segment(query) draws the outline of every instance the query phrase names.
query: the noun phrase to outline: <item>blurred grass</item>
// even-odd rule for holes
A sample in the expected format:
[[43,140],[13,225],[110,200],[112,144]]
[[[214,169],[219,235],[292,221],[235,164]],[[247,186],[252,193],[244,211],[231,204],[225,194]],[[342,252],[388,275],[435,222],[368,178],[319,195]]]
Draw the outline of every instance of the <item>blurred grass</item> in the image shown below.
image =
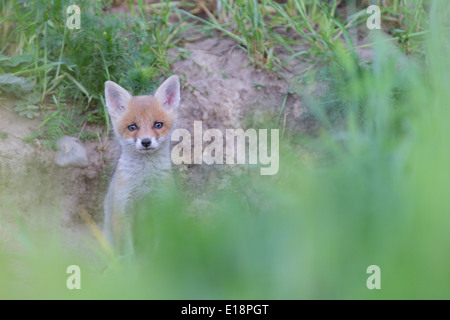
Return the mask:
[[[427,32],[421,40],[420,54],[408,56],[394,41],[386,41],[382,33],[373,31],[374,61],[363,67],[344,46],[333,46],[332,70],[329,74],[327,95],[334,96],[335,104],[326,103],[320,99],[310,99],[309,107],[321,124],[321,131],[318,137],[293,137],[281,141],[279,174],[275,176],[259,176],[257,172],[234,177],[226,190],[210,191],[207,196],[211,205],[192,216],[186,215],[189,198],[175,191],[163,201],[145,203],[140,207],[136,233],[137,255],[135,263],[123,263],[103,275],[103,269],[60,247],[57,236],[53,241],[34,234],[24,236],[31,245],[24,252],[12,255],[4,250],[0,251],[0,298],[106,298],[209,299],[449,299],[450,201],[448,195],[450,176],[450,152],[448,140],[450,133],[450,86],[448,14],[450,5],[447,1],[433,1],[430,5]],[[65,287],[66,269],[69,264],[81,265],[83,289],[71,291]],[[367,267],[374,264],[381,267],[381,291],[366,289]],[[306,143],[328,160],[319,162],[313,156],[304,157],[296,148]],[[340,122],[333,123],[333,106],[339,109]]]

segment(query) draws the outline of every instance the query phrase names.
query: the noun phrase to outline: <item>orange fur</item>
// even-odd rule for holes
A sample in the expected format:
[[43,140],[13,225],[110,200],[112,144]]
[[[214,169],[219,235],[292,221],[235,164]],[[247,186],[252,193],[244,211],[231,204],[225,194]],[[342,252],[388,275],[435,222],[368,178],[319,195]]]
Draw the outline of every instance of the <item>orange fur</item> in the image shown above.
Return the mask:
[[[134,96],[131,100],[124,114],[118,123],[118,132],[125,138],[132,138],[136,140],[138,138],[147,138],[164,136],[169,134],[174,121],[174,114],[165,110],[153,96]],[[163,127],[157,130],[153,127],[156,122],[163,122]],[[129,131],[128,126],[133,124],[137,125],[138,129],[134,131]]]

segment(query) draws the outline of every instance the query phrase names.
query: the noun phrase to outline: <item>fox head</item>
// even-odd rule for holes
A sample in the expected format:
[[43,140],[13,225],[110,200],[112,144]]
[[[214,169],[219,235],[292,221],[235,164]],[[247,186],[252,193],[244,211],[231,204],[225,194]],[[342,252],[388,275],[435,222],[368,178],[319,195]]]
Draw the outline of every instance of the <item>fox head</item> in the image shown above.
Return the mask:
[[108,112],[110,116],[114,131],[124,150],[130,148],[134,151],[144,154],[149,154],[154,152],[164,145],[168,144],[170,140],[169,136],[172,130],[177,110],[180,103],[180,86],[178,76],[175,75],[168,78],[157,90],[154,96],[133,96],[126,90],[117,84],[111,81],[105,81],[105,99]]

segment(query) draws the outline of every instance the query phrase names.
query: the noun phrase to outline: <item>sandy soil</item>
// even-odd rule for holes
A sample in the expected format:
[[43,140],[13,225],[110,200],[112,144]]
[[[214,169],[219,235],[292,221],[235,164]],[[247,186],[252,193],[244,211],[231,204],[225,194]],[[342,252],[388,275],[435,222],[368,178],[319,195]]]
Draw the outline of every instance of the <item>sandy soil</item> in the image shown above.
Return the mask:
[[17,249],[19,239],[14,236],[19,228],[28,232],[56,232],[60,234],[65,244],[84,243],[79,239],[89,235],[78,214],[78,210],[82,207],[87,208],[96,219],[100,219],[102,184],[107,183],[103,177],[105,168],[103,157],[113,158],[113,147],[108,148],[110,154],[100,152],[102,146],[98,143],[88,142],[84,144],[89,152],[90,165],[86,168],[61,168],[54,163],[55,151],[42,146],[38,142],[34,144],[24,142],[23,138],[28,136],[39,127],[41,119],[30,120],[19,116],[13,109],[14,102],[10,100],[2,100],[2,106],[0,110],[0,131],[8,133],[0,141],[0,245]]

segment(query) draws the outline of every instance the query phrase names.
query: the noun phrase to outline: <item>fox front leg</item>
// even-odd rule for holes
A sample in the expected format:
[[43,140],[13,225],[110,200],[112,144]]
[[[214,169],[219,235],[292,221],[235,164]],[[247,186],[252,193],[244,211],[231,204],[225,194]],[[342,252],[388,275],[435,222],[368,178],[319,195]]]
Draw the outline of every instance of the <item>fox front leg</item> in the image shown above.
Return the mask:
[[112,222],[114,239],[114,243],[116,252],[119,256],[134,256],[134,250],[132,232],[132,219],[128,216],[122,212],[114,212]]

